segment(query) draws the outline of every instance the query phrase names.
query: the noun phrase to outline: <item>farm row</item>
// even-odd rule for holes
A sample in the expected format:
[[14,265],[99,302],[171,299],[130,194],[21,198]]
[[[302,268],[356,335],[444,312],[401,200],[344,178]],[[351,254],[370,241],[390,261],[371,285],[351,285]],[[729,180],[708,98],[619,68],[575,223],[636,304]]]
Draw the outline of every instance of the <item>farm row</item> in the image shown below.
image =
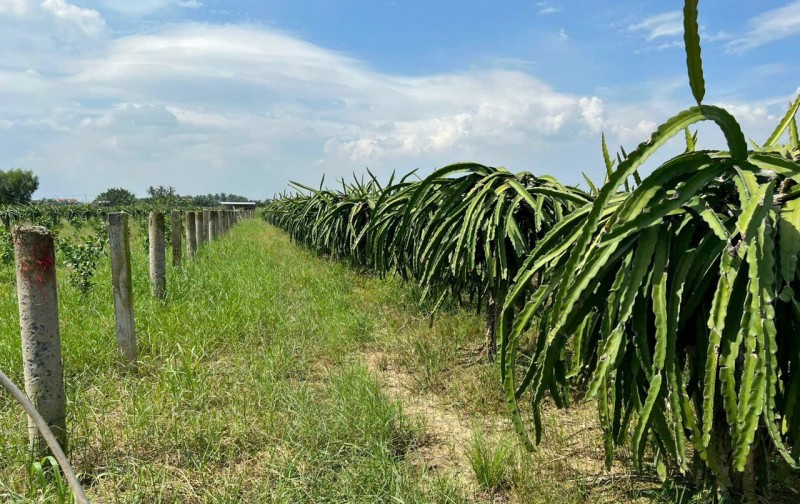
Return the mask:
[[[373,176],[335,190],[297,185],[265,208],[264,217],[316,252],[416,283],[431,299],[469,302],[487,313],[487,352],[493,356],[497,334],[500,371],[509,412],[523,443],[531,449],[530,425],[538,442],[542,434],[540,410],[545,397],[565,408],[576,390],[586,399],[596,399],[608,466],[622,448],[629,448],[636,468],[651,464],[662,474],[689,474],[715,488],[721,497],[755,500],[758,493],[767,493],[768,473],[798,467],[800,452],[800,347],[795,336],[800,330],[800,287],[797,264],[800,247],[800,146],[795,116],[800,105],[799,96],[763,144],[750,147],[735,118],[724,109],[702,103],[704,93],[695,2],[689,1],[684,14],[690,85],[698,104],[664,122],[645,143],[613,160],[602,141],[607,177],[597,187],[588,178],[589,192],[559,183],[555,178],[466,163],[447,166],[420,180],[411,174],[382,186]],[[686,149],[642,178],[637,170],[670,139],[684,132]],[[691,126],[701,121],[712,121],[721,131],[728,145],[718,150],[699,150]],[[519,400],[527,396],[532,408],[524,411]]]
[[[56,268],[56,242],[54,233],[42,226],[19,225],[13,229],[13,254],[16,265],[16,286],[22,346],[22,367],[24,371],[25,395],[1,372],[2,384],[24,408],[29,417],[29,445],[34,456],[45,457],[51,453],[62,469],[79,502],[88,502],[65,455],[68,447],[66,400],[62,352]],[[108,214],[104,219],[109,246],[117,347],[124,363],[135,366],[139,363],[133,307],[129,214],[117,212]],[[174,268],[181,269],[183,255],[182,238],[185,233],[187,258],[194,258],[201,246],[222,238],[239,219],[253,217],[252,210],[236,211],[205,210],[184,212],[170,211],[172,262]],[[105,252],[105,241],[96,237],[82,245],[74,245],[68,240],[60,240],[59,247],[70,269],[70,281],[84,299],[88,296],[99,256]],[[149,274],[152,298],[164,300],[167,292],[165,213],[154,211],[149,213],[146,245],[149,253]]]

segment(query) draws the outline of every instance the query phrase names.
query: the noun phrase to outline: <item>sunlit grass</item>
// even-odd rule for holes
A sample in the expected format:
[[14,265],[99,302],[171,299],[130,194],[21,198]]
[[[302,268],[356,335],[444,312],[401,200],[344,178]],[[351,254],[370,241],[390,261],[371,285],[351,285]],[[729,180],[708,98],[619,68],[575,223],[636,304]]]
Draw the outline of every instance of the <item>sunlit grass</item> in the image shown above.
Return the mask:
[[[355,273],[338,264],[323,262],[292,246],[282,234],[255,220],[241,224],[222,240],[212,244],[183,269],[170,269],[167,302],[150,299],[146,257],[137,236],[132,261],[137,332],[141,362],[136,372],[125,368],[116,354],[108,261],[103,261],[96,275],[97,284],[85,299],[66,281],[66,270],[59,270],[59,298],[67,389],[70,456],[94,499],[117,502],[377,502],[398,499],[408,502],[460,501],[456,485],[421,473],[403,462],[405,454],[423,439],[420,427],[382,393],[356,354],[382,324],[378,312],[362,311]],[[4,396],[0,396],[0,500],[56,500],[28,477],[31,460],[27,452],[25,416]],[[0,296],[0,365],[18,384],[22,382],[15,291],[5,271]]]
[[[624,481],[592,490],[586,485],[602,464],[602,452],[590,453],[597,440],[593,404],[563,415],[552,412],[545,416],[545,437],[537,453],[523,452],[510,434],[495,366],[475,352],[484,339],[484,320],[469,307],[442,306],[432,322],[427,316],[432,306],[420,303],[419,291],[395,278],[381,279],[312,254],[290,243],[285,234],[260,222],[244,222],[181,269],[170,269],[167,301],[150,299],[145,251],[139,226],[132,226],[135,309],[141,361],[136,372],[125,368],[116,353],[108,263],[101,260],[94,287],[85,299],[68,283],[66,270],[59,269],[60,306],[67,387],[71,457],[92,498],[101,502],[445,502],[579,503],[598,495],[601,501],[636,502],[636,488]],[[481,491],[480,472],[491,468],[492,456],[484,457],[476,472],[467,462],[463,474],[427,469],[413,460],[431,441],[426,420],[404,411],[402,398],[390,398],[365,367],[365,355],[378,352],[409,375],[410,394],[432,394],[486,433],[482,446],[490,456],[498,438],[510,441],[510,454],[485,481]],[[26,418],[7,396],[0,394],[0,502],[59,502],[57,482],[35,477],[27,448]],[[20,384],[22,380],[13,268],[0,268],[0,367]],[[648,495],[663,502],[675,493],[661,492]],[[459,444],[450,438],[433,441]],[[461,437],[470,440],[468,428]]]

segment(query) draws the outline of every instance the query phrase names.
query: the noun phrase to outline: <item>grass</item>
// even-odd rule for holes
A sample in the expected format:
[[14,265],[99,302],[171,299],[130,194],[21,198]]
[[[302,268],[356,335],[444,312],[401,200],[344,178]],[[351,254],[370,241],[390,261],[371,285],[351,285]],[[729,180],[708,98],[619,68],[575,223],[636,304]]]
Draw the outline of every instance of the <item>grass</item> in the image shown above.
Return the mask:
[[[149,298],[144,247],[132,246],[136,318],[141,360],[138,371],[125,370],[116,354],[111,293],[107,260],[97,272],[97,286],[84,299],[67,283],[65,269],[59,269],[59,293],[72,460],[88,486],[91,499],[116,502],[373,502],[397,499],[408,502],[438,502],[441,496],[460,500],[451,482],[434,481],[403,462],[405,453],[422,440],[421,427],[403,415],[399,405],[386,398],[355,354],[373,336],[371,329],[380,323],[375,314],[362,314],[354,288],[355,275],[343,266],[320,262],[288,244],[280,233],[255,221],[242,223],[226,238],[207,247],[198,259],[181,270],[170,270],[168,297],[164,303]],[[6,396],[0,396],[0,501],[49,500],[28,475],[31,460],[26,448],[25,418]],[[15,293],[6,270],[0,298],[0,365],[18,384],[22,382]]]
[[[343,265],[317,258],[290,243],[283,233],[258,221],[243,222],[222,240],[211,244],[181,269],[169,269],[167,301],[156,301],[149,296],[147,263],[140,230],[135,225],[132,263],[137,332],[141,362],[136,370],[125,369],[116,353],[108,260],[101,261],[93,290],[84,298],[69,284],[65,268],[59,270],[59,298],[66,379],[71,458],[93,499],[99,502],[292,502],[373,502],[439,503],[482,502],[559,503],[643,500],[624,487],[594,489],[584,482],[602,460],[592,406],[545,414],[546,433],[542,448],[532,455],[519,450],[515,442],[494,443],[510,433],[495,365],[484,362],[475,350],[484,339],[482,316],[452,306],[437,314],[433,325],[420,307],[416,290],[396,280],[363,275]],[[431,426],[408,409],[403,397],[392,397],[366,365],[368,355],[378,352],[408,375],[409,396],[428,396],[457,412],[484,437],[472,439],[481,450],[473,472],[464,449],[464,469],[432,469],[419,461],[432,443],[459,444],[454,440],[430,438]],[[27,449],[26,418],[5,394],[0,394],[0,502],[60,502],[58,485],[42,480]],[[0,366],[17,384],[22,382],[13,268],[0,268]],[[454,438],[469,440],[469,428]]]
[[479,486],[485,490],[494,491],[499,490],[508,483],[507,477],[514,459],[513,446],[510,439],[503,437],[498,440],[490,439],[480,427],[473,431],[466,453]]

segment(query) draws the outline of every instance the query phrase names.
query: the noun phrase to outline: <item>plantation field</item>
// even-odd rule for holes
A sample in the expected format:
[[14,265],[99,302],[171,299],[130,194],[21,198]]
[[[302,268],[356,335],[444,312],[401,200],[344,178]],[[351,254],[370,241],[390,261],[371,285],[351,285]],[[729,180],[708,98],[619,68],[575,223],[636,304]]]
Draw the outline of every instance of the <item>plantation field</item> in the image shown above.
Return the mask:
[[[635,475],[622,459],[608,474],[603,467],[602,439],[593,404],[578,405],[564,413],[548,407],[544,413],[545,438],[533,455],[520,449],[505,411],[496,366],[477,355],[486,330],[481,315],[447,306],[430,322],[417,292],[397,280],[369,277],[338,263],[318,258],[291,243],[284,233],[255,219],[240,223],[227,237],[211,244],[182,269],[170,269],[166,303],[148,296],[147,259],[140,235],[134,237],[132,265],[140,360],[138,371],[126,370],[117,358],[108,260],[100,261],[96,285],[84,299],[68,282],[63,267],[58,274],[71,458],[93,501],[104,502],[563,502],[689,501],[676,482],[661,486],[652,474]],[[0,502],[60,502],[58,485],[30,475],[25,416],[5,394],[0,397]],[[17,384],[23,381],[12,268],[2,268],[0,298],[0,365]]]

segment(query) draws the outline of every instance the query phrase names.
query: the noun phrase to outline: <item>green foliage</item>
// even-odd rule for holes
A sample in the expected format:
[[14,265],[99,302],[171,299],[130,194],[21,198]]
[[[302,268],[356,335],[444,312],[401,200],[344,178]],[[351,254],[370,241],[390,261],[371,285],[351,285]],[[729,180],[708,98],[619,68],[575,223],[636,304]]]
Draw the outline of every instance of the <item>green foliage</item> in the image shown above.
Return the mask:
[[149,186],[147,190],[148,200],[153,206],[165,209],[173,208],[179,206],[181,198],[173,186],[166,186],[160,185],[158,186]]
[[[620,446],[629,444],[635,465],[641,469],[648,447],[659,462],[684,473],[704,464],[722,493],[755,498],[753,466],[768,467],[759,454],[775,454],[796,469],[800,435],[798,355],[795,335],[800,328],[800,304],[797,262],[800,251],[799,158],[792,146],[774,145],[791,124],[797,107],[793,106],[760,151],[750,151],[735,119],[722,109],[705,105],[685,110],[665,123],[618,166],[588,211],[582,209],[560,223],[532,251],[516,279],[501,316],[501,373],[514,423],[527,446],[531,446],[517,401],[530,393],[536,437],[540,438],[539,408],[547,392],[560,407],[568,404],[568,391],[576,384],[586,389],[586,399],[597,399],[608,465]],[[616,188],[658,148],[684,129],[688,151],[664,163],[628,194],[616,195]],[[728,142],[725,151],[694,151],[695,138],[686,127],[702,119],[716,122]],[[524,335],[533,328],[539,335],[523,347]],[[690,12],[697,2],[686,2]]]
[[39,186],[39,179],[31,170],[12,169],[6,171],[0,170],[0,205],[23,204],[30,202],[33,194]]
[[[763,146],[750,150],[736,119],[723,108],[701,104],[705,90],[700,54],[697,1],[687,0],[684,11],[686,51],[690,86],[698,104],[670,118],[633,152],[622,151],[613,162],[603,137],[601,141],[607,176],[602,188],[590,183],[591,195],[560,185],[556,180],[468,163],[448,166],[419,181],[393,180],[384,188],[371,181],[366,192],[317,190],[276,199],[263,212],[268,220],[288,230],[292,238],[317,250],[411,280],[436,299],[468,297],[479,306],[488,299],[502,305],[499,322],[501,375],[512,419],[525,445],[533,449],[518,401],[529,395],[536,441],[542,437],[541,403],[548,396],[558,407],[566,407],[576,386],[597,403],[608,466],[622,446],[629,446],[634,464],[641,470],[649,455],[657,467],[687,473],[703,466],[722,494],[755,493],[754,466],[767,468],[767,457],[775,455],[796,469],[800,452],[800,354],[795,336],[800,330],[800,149],[795,118],[800,100],[794,102]],[[687,150],[641,178],[637,170],[664,144],[683,131]],[[727,143],[722,150],[697,151],[697,135],[689,128],[702,120],[718,125]],[[788,131],[789,143],[777,143]]]
[[492,491],[498,490],[507,483],[510,470],[514,460],[513,446],[508,439],[492,440],[478,427],[473,432],[465,451],[476,479],[481,488]]
[[[471,163],[463,163],[449,166],[435,172],[418,185],[402,216],[401,229],[411,230],[411,273],[426,290],[440,294],[447,291],[457,298],[464,292],[477,301],[488,295],[502,301],[508,284],[532,246],[567,213],[591,200],[589,196],[574,188],[567,188],[548,176],[536,177],[528,173],[513,174],[502,168],[493,168]],[[374,247],[382,248],[379,240]]]
[[128,206],[136,204],[138,199],[134,193],[126,189],[119,187],[121,188],[110,188],[104,191],[97,196],[94,201],[96,203],[102,203],[112,207],[121,206]]
[[29,473],[32,493],[31,497],[35,499],[42,499],[48,502],[54,502],[60,504],[70,504],[74,502],[73,496],[61,472],[61,468],[56,460],[53,456],[48,456],[42,459],[32,462]]
[[0,228],[0,265],[5,266],[11,266],[14,262],[14,258],[13,238],[11,233],[4,229]]
[[[62,347],[67,371],[71,457],[89,489],[92,502],[409,502],[469,502],[460,479],[447,473],[428,473],[411,462],[428,439],[419,425],[388,395],[356,356],[379,330],[387,342],[404,335],[416,311],[397,302],[390,313],[373,299],[384,295],[390,302],[412,296],[401,285],[359,277],[338,263],[318,261],[305,251],[291,245],[284,234],[253,220],[241,222],[232,234],[170,276],[169,304],[150,297],[147,256],[137,242],[144,237],[132,228],[132,280],[141,360],[137,372],[121,372],[114,336],[114,309],[111,288],[93,288],[86,297],[72,295],[66,268],[58,268]],[[0,502],[31,502],[40,490],[28,477],[29,458],[27,421],[11,403],[0,398]],[[19,330],[14,283],[0,282],[0,333],[10,335]],[[12,380],[22,381],[21,348],[18,337],[0,337],[0,362],[8,363]],[[111,284],[110,262],[101,259],[95,277],[98,286]],[[38,502],[54,502],[58,484],[51,480]],[[430,338],[445,338],[424,322],[419,324]],[[469,320],[473,318],[460,312],[447,317]]]
[[439,302],[447,296],[459,300],[466,297],[477,306],[489,310],[489,356],[494,354],[495,310],[501,305],[510,282],[531,247],[557,222],[575,208],[591,201],[592,197],[575,188],[564,186],[549,176],[538,177],[526,172],[514,174],[503,168],[489,167],[473,163],[458,163],[438,170],[422,180],[410,181],[413,172],[395,182],[394,175],[384,187],[370,173],[370,180],[342,184],[342,190],[316,189],[294,184],[295,188],[305,192],[274,199],[265,209],[263,215],[273,223],[287,230],[292,238],[321,253],[374,269],[383,275],[393,273],[417,283],[422,288],[423,298],[431,297]]
[[220,202],[226,201],[231,202],[239,202],[252,201],[252,200],[244,196],[234,194],[220,193],[215,194],[197,195],[191,198],[192,205],[199,207],[214,207],[219,206]]
[[106,235],[100,235],[93,237],[84,239],[75,245],[68,240],[59,239],[58,246],[58,250],[62,258],[63,263],[70,269],[69,278],[72,285],[84,296],[88,295],[93,285],[93,278],[98,265],[98,261],[105,253],[105,248],[107,241]]
[[684,37],[687,60],[687,66],[690,85],[693,95],[698,105],[701,104],[705,94],[705,85],[702,66],[701,52],[697,5],[699,0],[686,0],[684,7]]

